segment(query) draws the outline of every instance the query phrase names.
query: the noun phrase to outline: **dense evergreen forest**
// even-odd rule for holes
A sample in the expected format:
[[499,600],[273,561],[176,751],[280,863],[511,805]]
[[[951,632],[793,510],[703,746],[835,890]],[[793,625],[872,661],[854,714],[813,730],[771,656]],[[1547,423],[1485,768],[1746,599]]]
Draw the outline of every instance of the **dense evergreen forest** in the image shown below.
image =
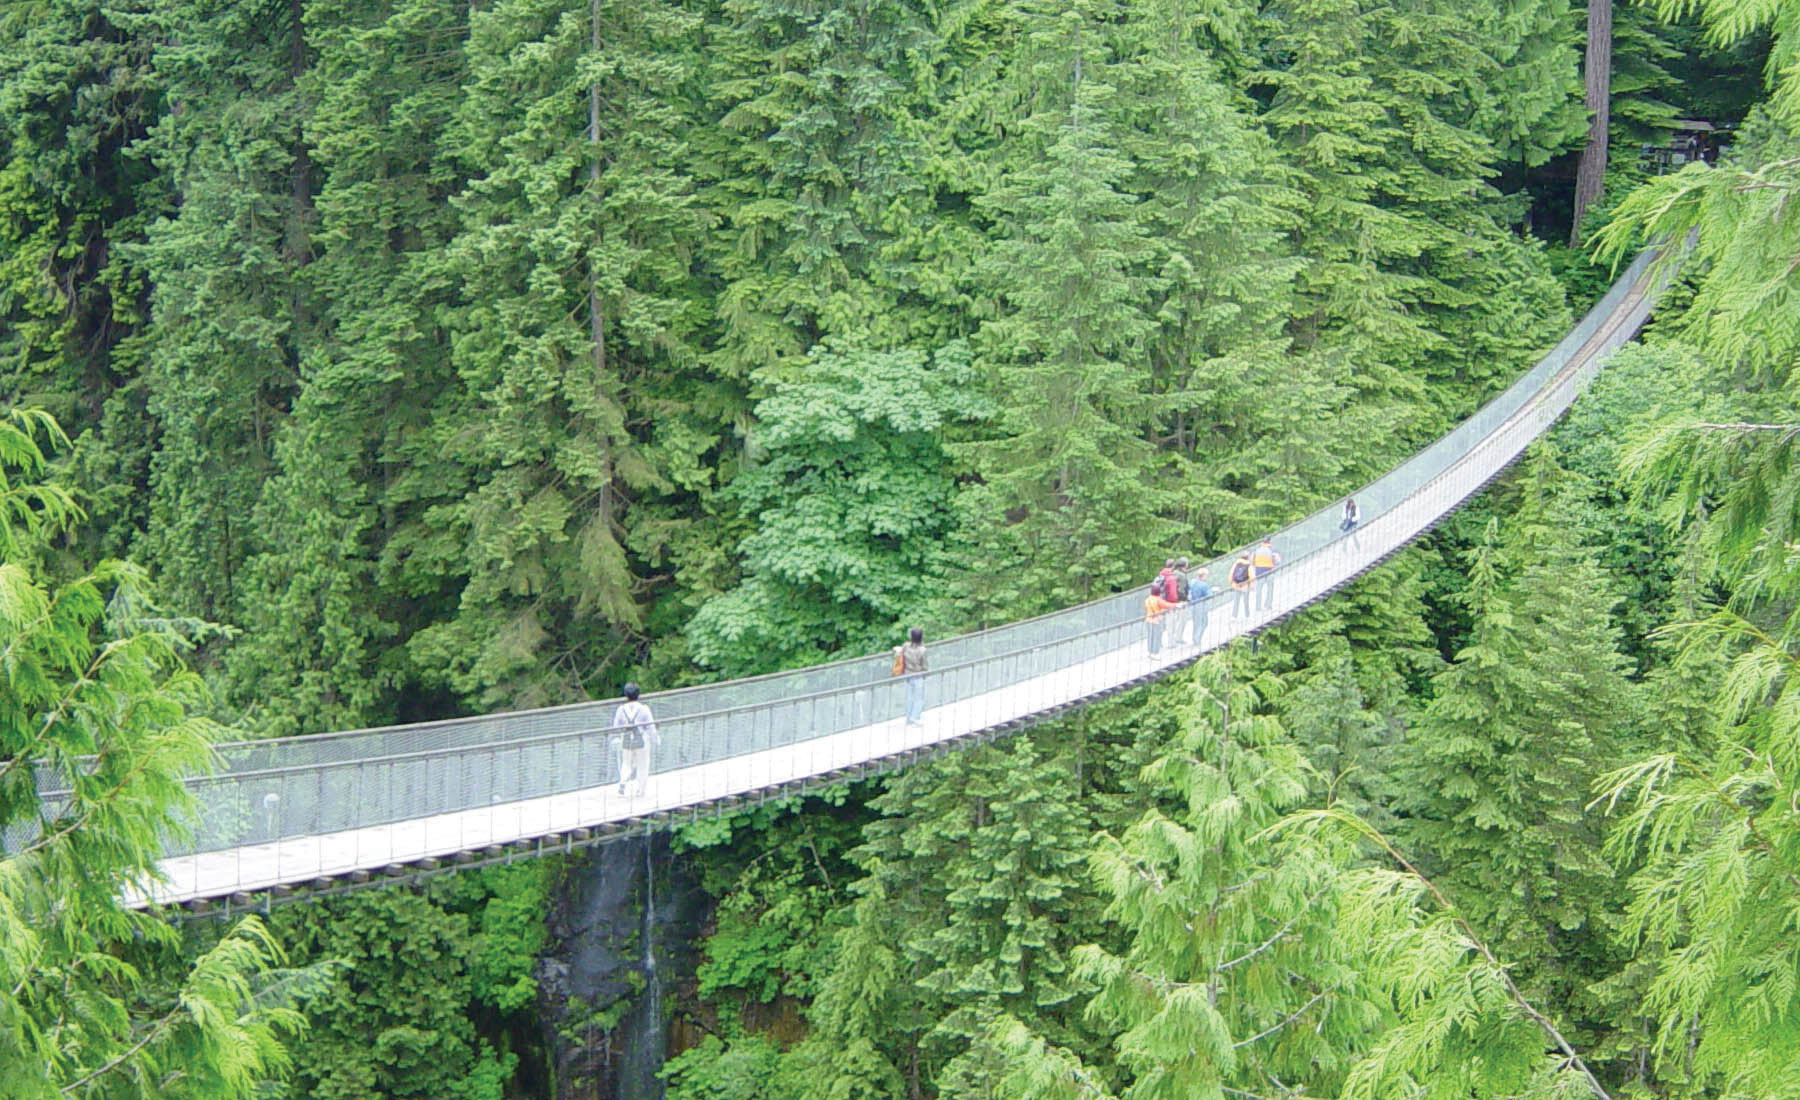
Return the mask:
[[[0,856],[0,1097],[599,1098],[694,1100],[1384,1100],[1420,1097],[1800,1098],[1800,434],[1792,373],[1800,347],[1800,4],[1793,0],[1489,0],[0,0],[0,825],[39,821],[33,842]],[[571,997],[559,981],[590,861],[552,858],[207,923],[122,911],[119,884],[149,865],[179,783],[217,742],[543,705],[779,669],[1026,616],[1145,580],[1166,555],[1218,552],[1322,505],[1457,422],[1554,343],[1644,240],[1693,240],[1669,303],[1545,443],[1443,528],[1327,603],[1174,677],[1053,724],[886,777],[680,829],[665,857],[689,892],[690,958],[657,1002],[630,969],[606,998]],[[1736,126],[1719,161],[1653,177],[1640,152],[1683,116]],[[34,764],[74,775],[76,798],[52,815],[37,802]],[[624,1073],[622,1044],[656,1034],[660,1083]],[[627,1015],[647,1002],[665,1026],[631,1031]]]

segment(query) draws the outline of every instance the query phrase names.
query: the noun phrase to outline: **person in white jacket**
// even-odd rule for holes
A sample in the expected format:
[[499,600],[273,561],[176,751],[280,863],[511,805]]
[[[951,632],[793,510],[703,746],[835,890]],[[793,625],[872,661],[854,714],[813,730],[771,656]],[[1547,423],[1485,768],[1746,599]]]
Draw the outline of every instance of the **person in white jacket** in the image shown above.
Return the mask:
[[639,700],[640,688],[634,681],[623,686],[624,701],[615,712],[611,728],[617,732],[613,741],[620,748],[619,794],[627,794],[628,779],[635,788],[632,795],[639,798],[646,793],[650,764],[651,749],[659,744],[659,735],[651,709]]

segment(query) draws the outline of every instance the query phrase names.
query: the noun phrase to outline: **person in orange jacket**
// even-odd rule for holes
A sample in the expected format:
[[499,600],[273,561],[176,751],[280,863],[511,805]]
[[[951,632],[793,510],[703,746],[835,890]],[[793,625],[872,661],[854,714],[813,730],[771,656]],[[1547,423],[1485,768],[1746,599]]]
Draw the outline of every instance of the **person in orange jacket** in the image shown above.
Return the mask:
[[1147,636],[1147,654],[1153,658],[1161,651],[1165,613],[1179,605],[1162,597],[1160,584],[1151,584],[1144,602]]

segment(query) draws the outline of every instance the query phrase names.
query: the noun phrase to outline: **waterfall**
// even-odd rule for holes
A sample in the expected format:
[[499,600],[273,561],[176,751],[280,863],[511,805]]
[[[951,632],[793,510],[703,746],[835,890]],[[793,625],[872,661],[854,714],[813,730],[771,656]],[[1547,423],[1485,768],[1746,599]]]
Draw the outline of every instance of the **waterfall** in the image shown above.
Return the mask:
[[657,1075],[664,1063],[667,1041],[662,999],[662,981],[658,966],[659,930],[654,852],[657,846],[654,837],[646,836],[642,839],[643,853],[643,885],[640,933],[641,949],[641,974],[644,984],[635,1008],[620,1078],[619,1100],[664,1100],[664,1085]]

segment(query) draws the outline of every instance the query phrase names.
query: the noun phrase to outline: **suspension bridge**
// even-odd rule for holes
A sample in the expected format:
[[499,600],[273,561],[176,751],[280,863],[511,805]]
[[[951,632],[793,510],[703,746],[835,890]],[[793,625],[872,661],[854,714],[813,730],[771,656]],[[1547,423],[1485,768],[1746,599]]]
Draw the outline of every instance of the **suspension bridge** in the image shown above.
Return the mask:
[[[1177,617],[1159,654],[1147,653],[1141,588],[1039,617],[932,643],[923,722],[904,722],[904,686],[885,653],[646,696],[662,735],[643,794],[621,794],[611,723],[618,699],[401,726],[222,744],[218,771],[186,781],[192,801],[182,829],[167,839],[158,879],[134,885],[127,897],[134,906],[181,905],[192,911],[263,906],[300,893],[337,891],[564,850],[899,766],[961,742],[996,736],[1154,679],[1327,596],[1421,536],[1506,468],[1571,405],[1611,351],[1636,335],[1654,303],[1661,277],[1648,251],[1623,273],[1605,297],[1532,370],[1456,428],[1369,485],[1350,489],[1363,515],[1353,539],[1343,536],[1337,502],[1273,535],[1284,560],[1246,614],[1235,615],[1225,579],[1233,554],[1206,563],[1218,588],[1190,639]],[[39,776],[45,820],[54,820],[69,796],[55,772]],[[30,837],[16,828],[3,847],[15,850]]]

